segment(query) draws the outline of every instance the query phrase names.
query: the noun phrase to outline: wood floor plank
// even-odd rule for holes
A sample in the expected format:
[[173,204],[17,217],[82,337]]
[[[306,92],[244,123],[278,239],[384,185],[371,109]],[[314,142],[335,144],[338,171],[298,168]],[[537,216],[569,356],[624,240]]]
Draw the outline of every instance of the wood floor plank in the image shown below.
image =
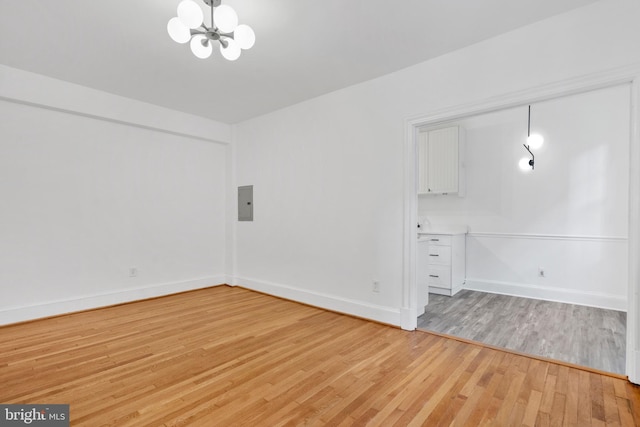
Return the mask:
[[566,399],[564,419],[566,426],[578,426],[578,397],[579,393],[578,391],[580,378],[579,375],[579,371],[575,369],[569,369],[567,384],[568,386],[568,390],[566,395]]
[[557,376],[549,374],[547,375],[543,394],[543,398],[540,407],[540,411],[544,413],[550,414],[554,399],[555,395],[557,380]]
[[616,397],[616,401],[618,409],[618,412],[622,426],[634,426],[635,419],[628,400],[620,397]]
[[[536,420],[536,427],[547,427],[551,426],[550,415],[550,414],[542,412],[538,412],[538,416]],[[587,425],[585,425],[581,427],[587,427]]]
[[604,398],[604,405],[605,419],[607,426],[620,426],[620,416],[618,412],[614,385],[612,379],[609,377],[602,377],[603,392]]
[[[510,418],[511,414],[515,407],[520,388],[524,381],[525,374],[519,371],[516,371],[511,379],[506,396],[503,400],[500,408],[495,418],[496,425],[509,425],[508,421]],[[516,424],[520,424],[521,419],[520,418]]]
[[592,418],[591,410],[592,408],[590,390],[589,373],[584,371],[579,371],[578,400],[578,426],[587,426],[591,424]]
[[566,397],[563,393],[555,392],[553,402],[550,414],[550,425],[558,427],[564,425],[564,417],[565,411]]
[[200,426],[223,425],[273,426],[319,425],[324,426],[417,426],[586,425],[636,426],[640,418],[640,388],[623,380],[423,332],[409,332],[241,289],[222,286],[0,328],[0,403],[70,403],[72,426]]
[[592,410],[591,408],[592,419],[598,420],[604,422],[605,422],[604,397],[602,382],[602,376],[594,374],[591,374],[590,377],[591,391],[590,391],[592,403]]
[[502,382],[504,374],[496,369],[503,363],[505,354],[503,353],[497,353],[493,358],[485,373],[461,410],[459,417],[456,417],[456,425],[464,425],[473,426],[480,425],[484,415],[488,410],[489,405],[497,388]]
[[522,422],[522,425],[526,427],[534,427],[537,416],[542,398],[542,392],[535,390],[531,390],[531,392],[525,411]]
[[468,380],[464,385],[464,386],[459,392],[460,396],[469,397],[473,391],[475,391],[477,384],[481,380],[493,358],[492,352],[487,349],[483,349],[479,354],[477,358],[477,363],[473,363],[467,370],[471,374]]

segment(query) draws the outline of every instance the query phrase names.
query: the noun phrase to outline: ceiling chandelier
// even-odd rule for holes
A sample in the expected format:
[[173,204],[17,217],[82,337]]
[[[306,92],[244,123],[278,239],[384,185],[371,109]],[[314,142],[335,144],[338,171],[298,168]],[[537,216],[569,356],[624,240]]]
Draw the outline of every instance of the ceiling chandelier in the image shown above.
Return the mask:
[[238,25],[238,17],[235,11],[228,5],[221,5],[221,0],[203,0],[211,9],[211,26],[207,27],[204,23],[204,14],[200,6],[194,0],[182,0],[177,7],[177,16],[170,19],[167,25],[167,29],[170,36],[175,42],[182,44],[189,42],[192,51],[195,56],[202,59],[208,58],[212,54],[214,41],[218,41],[220,45],[220,52],[225,59],[232,61],[237,60],[243,50],[249,49],[255,44],[255,32],[247,25]]

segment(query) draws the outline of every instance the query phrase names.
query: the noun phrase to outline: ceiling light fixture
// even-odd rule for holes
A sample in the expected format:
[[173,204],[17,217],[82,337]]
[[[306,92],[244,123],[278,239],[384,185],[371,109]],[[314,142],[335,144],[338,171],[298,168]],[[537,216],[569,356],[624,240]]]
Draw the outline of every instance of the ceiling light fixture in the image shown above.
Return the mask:
[[528,112],[528,123],[527,144],[522,144],[529,153],[531,155],[531,159],[525,157],[520,159],[519,164],[520,169],[524,171],[528,170],[528,167],[531,167],[531,170],[534,170],[535,161],[535,157],[531,150],[535,150],[540,148],[544,144],[544,139],[541,135],[536,133],[532,134],[530,133],[531,123],[531,105],[529,105]]
[[200,6],[194,0],[182,0],[177,8],[177,16],[170,19],[167,25],[167,30],[171,38],[178,43],[183,44],[190,42],[191,50],[196,57],[204,59],[212,55],[214,40],[219,42],[222,56],[226,59],[232,61],[237,60],[243,50],[249,49],[255,44],[255,32],[247,25],[238,25],[238,17],[235,11],[229,6],[221,4],[221,0],[203,0],[210,8],[211,26],[207,27],[204,23],[204,14]]

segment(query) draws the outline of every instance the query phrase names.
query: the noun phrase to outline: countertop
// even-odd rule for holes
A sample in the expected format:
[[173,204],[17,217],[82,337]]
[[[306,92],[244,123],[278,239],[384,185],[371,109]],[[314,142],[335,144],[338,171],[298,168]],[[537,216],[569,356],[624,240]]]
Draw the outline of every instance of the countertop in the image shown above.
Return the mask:
[[468,226],[464,225],[450,225],[440,226],[437,225],[433,226],[429,226],[423,227],[418,229],[418,235],[432,235],[436,234],[441,235],[459,235],[468,233]]

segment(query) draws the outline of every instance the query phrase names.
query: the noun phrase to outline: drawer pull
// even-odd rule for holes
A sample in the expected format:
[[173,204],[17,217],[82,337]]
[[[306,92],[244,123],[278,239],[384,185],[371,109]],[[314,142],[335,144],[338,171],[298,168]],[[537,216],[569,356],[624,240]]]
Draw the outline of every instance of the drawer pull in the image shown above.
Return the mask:
[[440,255],[438,254],[429,254],[429,256],[433,257],[437,257]]
[[431,275],[430,273],[429,277],[435,278],[439,278],[439,276],[437,275]]
[[441,240],[439,239],[430,239],[430,241],[432,241],[437,242]]

